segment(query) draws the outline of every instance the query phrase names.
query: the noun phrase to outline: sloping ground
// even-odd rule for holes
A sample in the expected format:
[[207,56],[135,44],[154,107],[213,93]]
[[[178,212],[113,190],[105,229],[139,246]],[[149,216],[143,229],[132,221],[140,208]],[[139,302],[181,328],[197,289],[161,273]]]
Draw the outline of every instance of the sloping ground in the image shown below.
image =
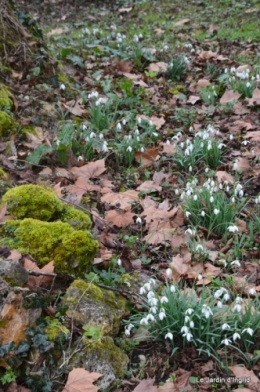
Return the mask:
[[[260,105],[259,24],[260,6],[258,1],[240,2],[226,0],[215,2],[205,0],[179,3],[174,1],[42,3],[23,3],[17,15],[27,29],[31,22],[24,12],[30,12],[43,30],[47,54],[56,72],[49,74],[39,62],[25,72],[6,69],[5,82],[13,94],[9,106],[0,102],[2,117],[1,165],[6,172],[1,175],[2,195],[10,186],[31,183],[52,186],[60,199],[90,213],[93,221],[92,235],[99,241],[100,249],[90,273],[83,278],[127,296],[131,315],[114,341],[128,355],[130,362],[124,376],[110,387],[115,391],[259,391],[259,349],[260,319],[258,294],[260,289],[259,280],[260,225],[259,214],[259,111]],[[18,382],[38,391],[62,389],[66,381],[65,372],[46,343],[46,349],[54,370],[48,374],[44,360],[30,368],[30,372],[42,372],[49,383],[33,387],[29,377],[16,370],[16,364],[11,368]],[[65,311],[60,304],[60,298],[69,286],[69,281],[58,280],[49,290],[46,302],[41,280],[34,286],[47,315],[65,325]],[[66,327],[71,329],[70,342],[63,342],[62,351],[71,346],[88,327],[66,323]],[[95,340],[98,329],[87,333],[87,338]],[[5,221],[7,212],[3,209],[1,219]],[[16,121],[10,130],[9,118]],[[24,36],[30,45],[32,38]]]

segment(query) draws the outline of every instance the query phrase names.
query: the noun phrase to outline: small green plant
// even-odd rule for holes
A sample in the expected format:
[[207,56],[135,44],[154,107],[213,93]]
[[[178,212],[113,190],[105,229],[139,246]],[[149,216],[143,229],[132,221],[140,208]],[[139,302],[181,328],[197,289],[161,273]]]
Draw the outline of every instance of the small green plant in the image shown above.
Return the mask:
[[17,377],[15,373],[12,369],[8,369],[8,371],[7,369],[5,373],[0,379],[0,380],[3,385],[16,381],[16,377]]
[[83,336],[90,338],[94,340],[99,340],[102,336],[101,330],[97,327],[95,326],[91,326],[87,324],[82,327],[82,328],[84,331]]
[[176,108],[175,110],[175,114],[173,117],[179,124],[185,126],[186,128],[190,128],[193,124],[195,120],[197,114],[197,110],[193,108],[188,109],[182,108]]
[[215,105],[217,101],[218,95],[218,93],[217,89],[215,85],[210,85],[207,87],[201,87],[200,90],[200,95],[203,102],[208,105]]
[[174,81],[175,80],[180,80],[183,76],[187,68],[187,65],[189,62],[186,56],[180,55],[175,57],[174,57],[169,65],[167,70],[167,74],[169,79]]

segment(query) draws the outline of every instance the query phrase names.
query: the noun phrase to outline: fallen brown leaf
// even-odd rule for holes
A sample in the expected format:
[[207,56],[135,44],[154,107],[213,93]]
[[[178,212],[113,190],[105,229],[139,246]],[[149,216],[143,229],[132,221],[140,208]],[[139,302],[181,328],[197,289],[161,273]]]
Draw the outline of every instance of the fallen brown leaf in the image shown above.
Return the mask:
[[104,375],[99,373],[90,372],[82,368],[75,368],[69,373],[67,381],[65,386],[62,392],[79,392],[77,391],[86,392],[97,392],[99,388],[96,386],[92,384],[99,379],[99,378]]

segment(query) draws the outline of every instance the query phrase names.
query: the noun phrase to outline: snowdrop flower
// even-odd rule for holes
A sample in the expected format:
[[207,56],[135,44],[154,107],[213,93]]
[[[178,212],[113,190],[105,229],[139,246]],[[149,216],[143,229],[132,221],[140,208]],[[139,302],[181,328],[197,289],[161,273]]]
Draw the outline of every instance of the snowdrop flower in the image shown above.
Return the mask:
[[79,161],[83,161],[83,157],[82,156],[78,156],[77,160]]
[[141,217],[137,217],[136,222],[136,223],[141,224],[142,224],[142,220]]
[[166,270],[166,274],[169,278],[172,274],[172,269],[171,268],[167,268]]
[[186,337],[187,341],[191,341],[193,336],[190,332],[186,332],[188,333],[185,333],[181,336]]
[[152,126],[153,126],[153,123],[150,119],[149,121],[149,125]]
[[202,312],[208,320],[209,317],[211,316],[209,315],[213,315],[213,313],[210,307],[204,304],[202,310]]
[[153,315],[152,314],[148,314],[146,317],[146,320],[149,321],[149,320],[154,321],[155,319]]
[[221,149],[226,146],[224,143],[220,143],[218,146],[218,149]]
[[186,315],[185,318],[185,323],[188,323],[190,321],[190,317]]
[[175,189],[175,195],[179,195],[179,189]]
[[221,265],[225,267],[227,266],[227,263],[225,259],[221,259],[216,262],[218,263],[216,264]]
[[233,335],[233,339],[234,343],[236,340],[241,338],[242,337],[238,334],[240,333],[235,332]]
[[196,247],[196,251],[202,250],[203,252],[204,249],[202,245],[200,244],[199,243]]
[[221,341],[221,344],[223,344],[227,346],[231,343],[233,342],[229,339],[225,338],[225,339]]
[[197,280],[199,280],[199,281],[203,279],[203,277],[200,273],[199,275],[198,273]]
[[233,309],[233,312],[238,311],[236,312],[240,312],[242,310],[242,306],[240,304],[236,304]]
[[186,194],[187,196],[191,196],[191,190],[187,190]]
[[58,146],[62,143],[61,142],[59,139],[56,141],[56,145]]
[[165,339],[167,339],[167,338],[171,340],[173,340],[173,334],[170,332],[169,332],[165,335]]
[[234,138],[235,137],[231,134],[229,138],[229,139],[231,142]]
[[66,86],[63,84],[60,85],[60,90],[63,91],[66,89]]
[[158,316],[160,320],[164,320],[162,319],[166,318],[166,314],[165,313],[163,310],[161,310]]
[[126,150],[126,151],[131,152],[133,151],[131,150],[133,150],[131,146],[128,146]]
[[141,295],[146,294],[146,290],[145,287],[141,287],[139,291],[140,296]]
[[191,308],[189,308],[185,311],[185,315],[188,315],[186,314],[190,315],[195,311]]
[[214,199],[212,195],[210,198],[210,203],[213,203],[214,201]]
[[84,124],[82,124],[82,129],[83,131],[87,130],[87,126]]
[[223,306],[222,302],[220,301],[217,302],[217,307],[220,308],[224,307]]
[[187,326],[183,326],[181,329],[181,333],[183,333],[187,334],[189,330]]
[[102,146],[102,150],[103,152],[107,152],[108,150],[107,144],[105,141]]
[[133,41],[137,43],[138,41],[139,43],[139,38],[136,34],[135,36],[134,34]]
[[230,265],[236,265],[238,267],[242,266],[240,265],[242,264],[238,261],[240,260],[235,260],[231,262]]
[[189,172],[192,172],[193,169],[192,166],[189,166]]
[[223,330],[229,330],[230,328],[230,326],[226,323],[224,323],[221,328]]
[[139,116],[137,120],[138,124],[141,124],[142,120]]
[[189,228],[189,230],[188,228],[185,232],[186,235],[190,234],[188,235],[194,236],[196,234],[195,230],[193,230]]
[[155,297],[155,293],[153,291],[149,291],[147,295],[147,297],[148,299],[153,298]]
[[194,201],[197,201],[198,197],[199,196],[195,195],[193,197]]
[[245,328],[242,332],[242,333],[247,332],[250,336],[254,336],[253,335],[254,332],[252,328]]
[[239,193],[239,197],[243,197],[244,193],[243,190],[240,190]]
[[152,306],[151,308],[150,306],[150,311],[155,314],[157,313],[157,307],[156,306]]
[[216,299],[220,298],[223,294],[223,290],[224,292],[223,288],[221,288],[217,290],[214,294],[214,298]]
[[241,144],[245,146],[250,143],[250,142],[246,140],[241,143]]
[[234,233],[239,231],[238,227],[234,225],[232,227],[232,225],[228,227],[228,231],[231,232],[233,232]]
[[205,211],[201,211],[200,215],[203,217],[206,215]]
[[249,289],[248,292],[249,295],[255,295],[256,293],[255,287],[254,289],[253,287]]
[[143,286],[146,290],[150,291],[151,290],[151,286],[150,282],[148,282],[143,285]]
[[143,153],[145,150],[145,148],[143,147],[141,147],[140,151]]
[[185,215],[188,219],[191,214],[189,211],[188,211],[187,212],[186,210]]
[[228,301],[230,299],[230,295],[227,293],[225,293],[223,297],[223,300]]
[[116,127],[116,128],[119,132],[122,128],[121,124],[119,123],[121,122],[119,122]]
[[142,318],[140,321],[140,325],[148,325],[148,320],[146,318]]
[[239,303],[238,304],[243,302],[243,299],[242,298],[238,296],[239,297],[236,297],[235,301],[237,302],[235,303]]
[[215,208],[213,212],[214,212],[215,215],[218,215],[220,211],[220,210]]
[[158,303],[158,299],[156,298],[150,298],[149,300],[148,298],[148,303],[153,306],[157,306]]
[[209,169],[210,168],[205,168],[205,173],[208,173]]
[[89,136],[91,138],[97,137],[96,136],[96,134],[92,131]]
[[125,125],[126,125],[126,119],[122,119],[122,124]]
[[230,188],[228,185],[226,188],[226,192],[229,192]]
[[194,322],[191,320],[189,324],[190,326],[190,328],[194,328]]
[[174,285],[171,285],[170,287],[170,291],[173,293],[177,292],[176,291],[176,289]]
[[167,297],[165,296],[163,296],[160,298],[160,302],[163,304],[164,303],[168,303],[169,301]]
[[[235,203],[235,197],[232,197],[231,200],[232,203]],[[236,227],[236,226],[233,226],[233,227]],[[238,229],[238,228],[237,228]],[[238,230],[237,230],[238,231]]]

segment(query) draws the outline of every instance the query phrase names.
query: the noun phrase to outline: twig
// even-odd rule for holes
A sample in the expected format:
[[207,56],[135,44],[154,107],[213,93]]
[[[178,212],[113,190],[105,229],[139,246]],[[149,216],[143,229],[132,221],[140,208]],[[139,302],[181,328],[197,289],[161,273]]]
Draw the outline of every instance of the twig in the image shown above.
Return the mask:
[[230,248],[232,244],[234,239],[233,238],[233,237],[229,239],[225,246],[220,249],[219,252],[223,253],[227,253],[227,252]]
[[50,273],[40,272],[32,270],[25,270],[27,271],[29,275],[38,276],[48,276],[56,278],[57,274]]

